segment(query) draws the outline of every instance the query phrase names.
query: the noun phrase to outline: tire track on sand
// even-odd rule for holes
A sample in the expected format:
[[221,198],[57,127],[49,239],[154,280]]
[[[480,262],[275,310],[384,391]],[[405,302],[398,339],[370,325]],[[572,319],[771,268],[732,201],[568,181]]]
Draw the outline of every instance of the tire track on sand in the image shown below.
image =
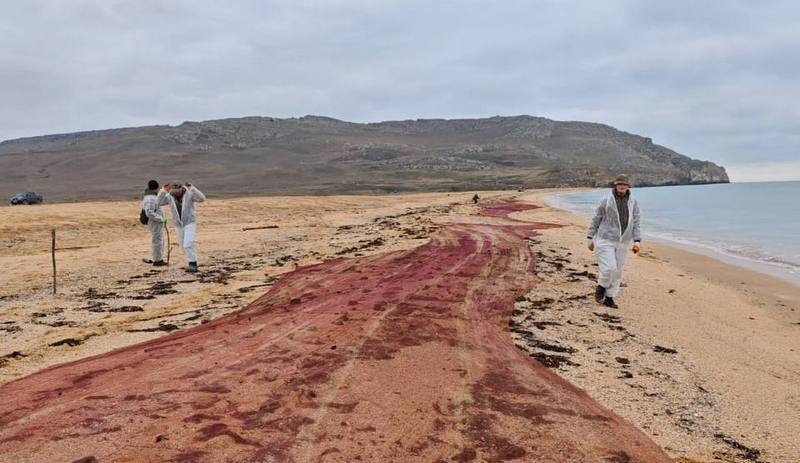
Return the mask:
[[484,222],[447,224],[427,243],[415,249],[356,259],[340,259],[297,270],[283,277],[269,292],[240,311],[210,323],[92,358],[50,368],[0,387],[0,461],[72,461],[92,455],[99,461],[408,462],[479,461],[630,462],[665,463],[670,460],[646,436],[514,347],[506,328],[515,298],[535,286],[534,259],[523,240],[547,225],[510,220],[507,214],[536,207],[528,204],[500,203],[483,206]]

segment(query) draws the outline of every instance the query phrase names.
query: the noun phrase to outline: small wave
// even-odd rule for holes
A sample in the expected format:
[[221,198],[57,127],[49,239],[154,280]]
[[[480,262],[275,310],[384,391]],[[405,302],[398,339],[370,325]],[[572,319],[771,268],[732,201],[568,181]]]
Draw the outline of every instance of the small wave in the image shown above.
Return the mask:
[[796,262],[788,259],[779,257],[772,255],[761,249],[745,245],[732,245],[728,243],[714,242],[691,237],[683,237],[675,236],[675,234],[655,231],[646,233],[646,236],[676,243],[676,244],[702,248],[710,251],[730,257],[747,260],[753,262],[766,264],[791,270],[794,272],[800,271],[800,262]]

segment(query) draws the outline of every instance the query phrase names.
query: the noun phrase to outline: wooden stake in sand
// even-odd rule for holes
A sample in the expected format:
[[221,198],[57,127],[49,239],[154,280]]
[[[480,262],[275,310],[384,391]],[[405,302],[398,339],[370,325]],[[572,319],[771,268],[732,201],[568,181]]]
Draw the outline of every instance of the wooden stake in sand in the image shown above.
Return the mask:
[[56,249],[56,230],[52,228],[51,235],[52,238],[51,243],[51,255],[52,259],[53,279],[53,294],[55,295],[57,290],[56,263],[55,251]]

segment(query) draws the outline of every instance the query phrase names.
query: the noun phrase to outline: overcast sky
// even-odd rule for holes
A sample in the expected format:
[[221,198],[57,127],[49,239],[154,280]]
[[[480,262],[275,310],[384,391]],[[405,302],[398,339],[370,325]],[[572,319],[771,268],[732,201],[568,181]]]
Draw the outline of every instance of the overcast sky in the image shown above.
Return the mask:
[[318,114],[359,122],[430,117],[477,117],[528,114],[563,120],[597,121],[646,136],[681,153],[726,165],[734,181],[800,178],[800,1],[601,0],[577,1],[376,1],[361,0],[299,1],[113,1],[108,0],[26,1],[4,2],[0,25],[0,140],[49,133],[255,115],[285,117]]

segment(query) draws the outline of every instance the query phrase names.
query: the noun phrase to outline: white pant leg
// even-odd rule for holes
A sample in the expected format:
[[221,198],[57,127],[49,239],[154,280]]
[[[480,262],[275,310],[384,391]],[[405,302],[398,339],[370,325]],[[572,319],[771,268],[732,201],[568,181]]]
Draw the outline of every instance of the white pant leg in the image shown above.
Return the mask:
[[197,262],[196,243],[195,239],[196,237],[196,224],[194,221],[193,223],[187,224],[183,227],[183,233],[181,246],[182,246],[185,256],[188,262]]
[[175,237],[177,242],[180,248],[181,247],[182,249],[183,243],[183,237],[184,231],[183,227],[176,225],[175,226]]
[[162,254],[164,246],[164,242],[163,235],[164,237],[163,224],[159,222],[155,222],[151,219],[148,225],[151,236],[151,257],[153,262],[162,261]]
[[623,277],[624,267],[628,258],[628,251],[629,243],[626,242],[617,244],[614,249],[616,266],[611,285],[607,287],[606,294],[609,297],[616,297],[619,292]]
[[616,272],[617,267],[616,258],[616,248],[613,243],[597,240],[595,244],[595,254],[598,262],[599,270],[598,284],[608,290],[612,286]]

